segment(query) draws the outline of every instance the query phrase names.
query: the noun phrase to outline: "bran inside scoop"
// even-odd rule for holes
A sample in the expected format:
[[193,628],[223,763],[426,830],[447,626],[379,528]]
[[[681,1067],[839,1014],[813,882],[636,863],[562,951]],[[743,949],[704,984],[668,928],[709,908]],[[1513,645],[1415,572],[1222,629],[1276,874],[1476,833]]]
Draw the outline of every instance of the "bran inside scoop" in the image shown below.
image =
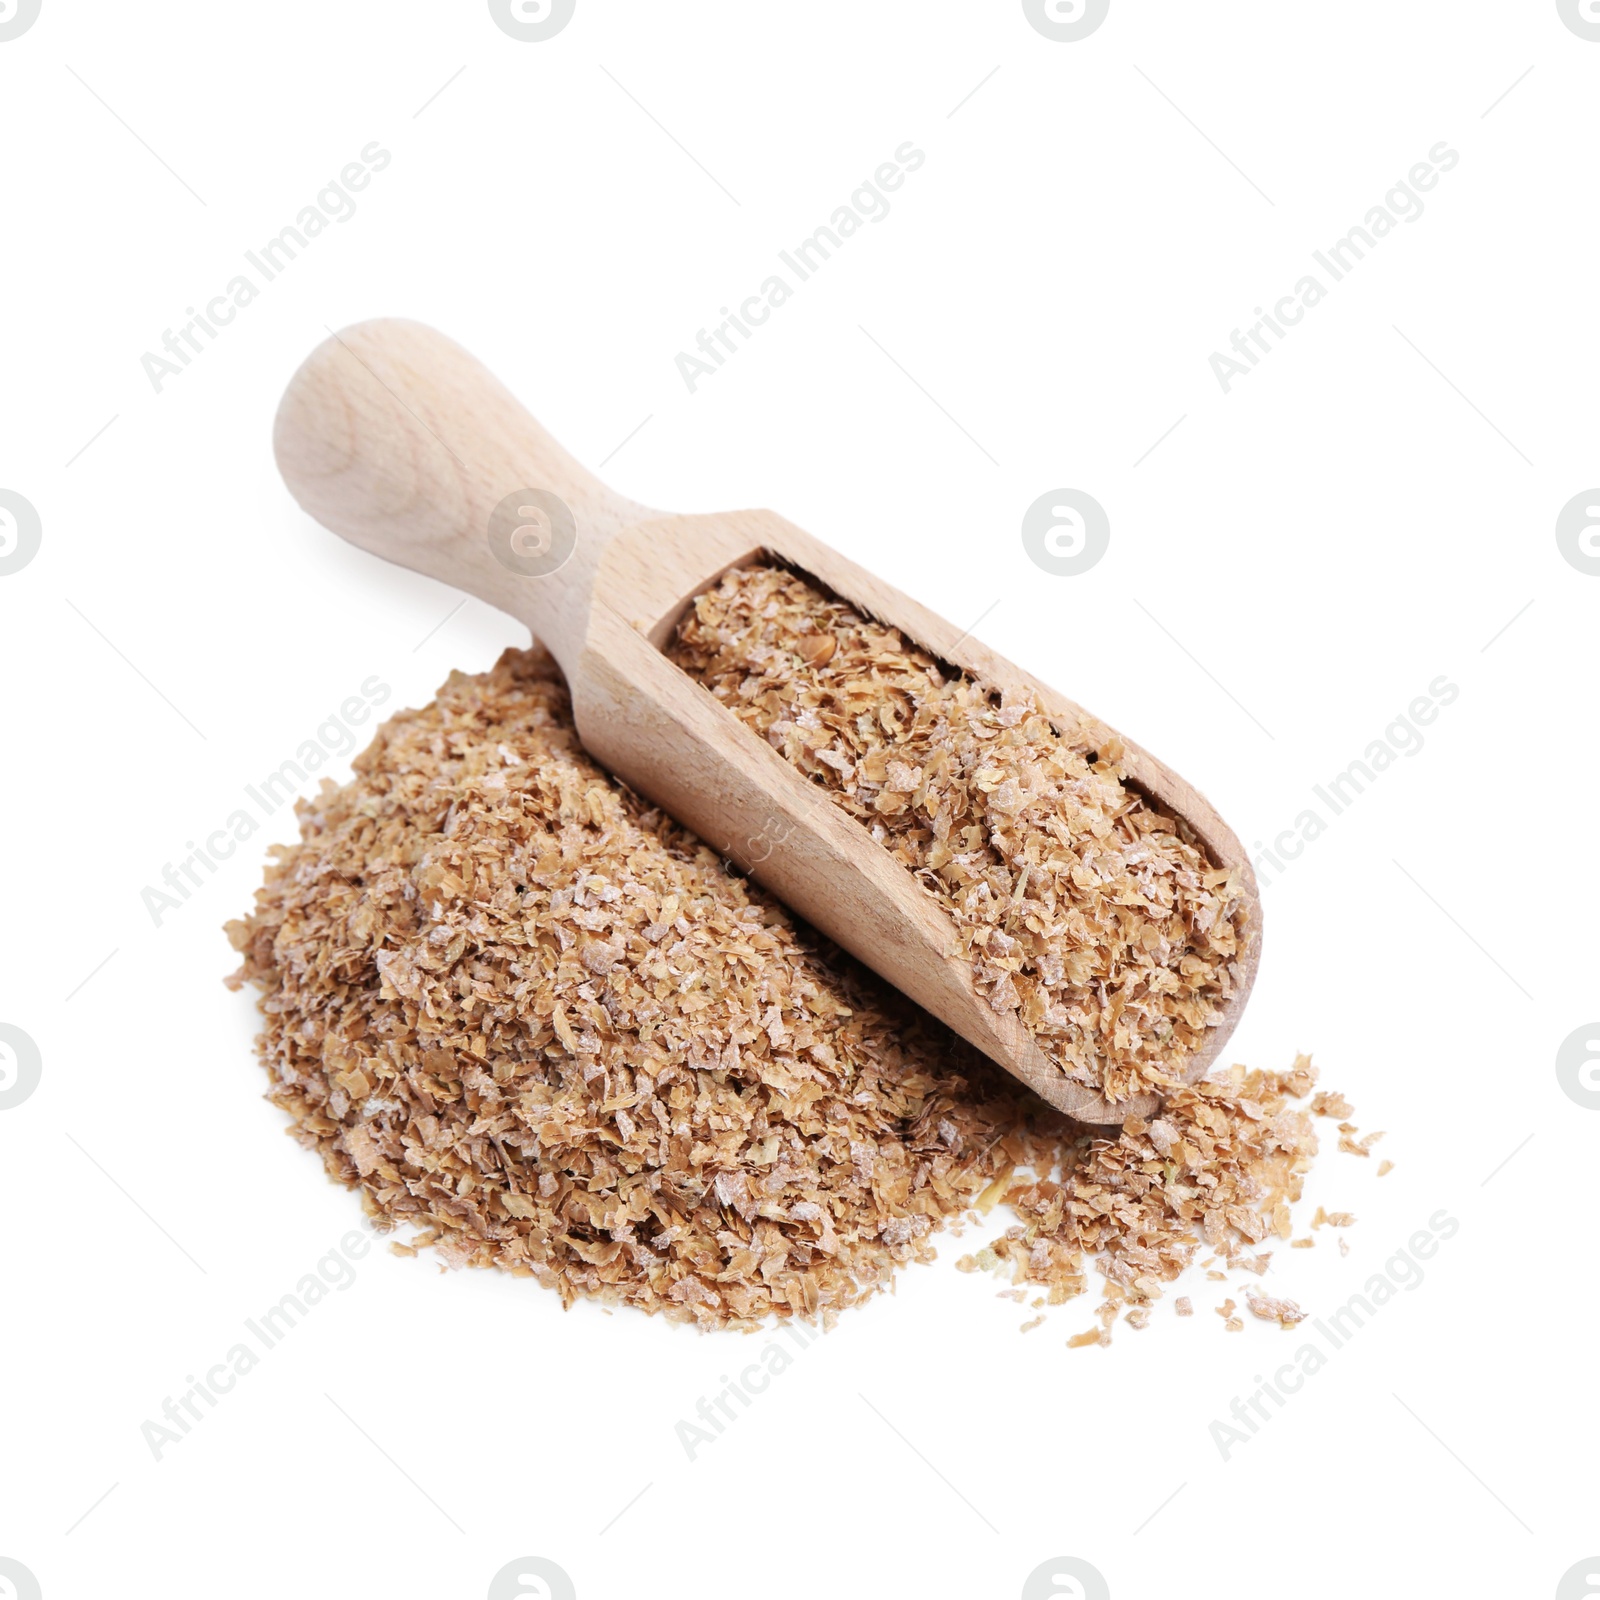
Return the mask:
[[942,664],[895,629],[869,618],[784,568],[755,566],[731,570],[684,615],[668,654],[906,866],[951,916],[980,991],[997,1011],[1016,1011],[1050,1061],[1067,1077],[1119,1101],[1179,1079],[1240,983],[1249,905],[1235,872],[1213,865],[1181,820],[1162,814],[1123,781],[1121,741],[1097,723],[1060,733],[1032,692],[1002,694]]

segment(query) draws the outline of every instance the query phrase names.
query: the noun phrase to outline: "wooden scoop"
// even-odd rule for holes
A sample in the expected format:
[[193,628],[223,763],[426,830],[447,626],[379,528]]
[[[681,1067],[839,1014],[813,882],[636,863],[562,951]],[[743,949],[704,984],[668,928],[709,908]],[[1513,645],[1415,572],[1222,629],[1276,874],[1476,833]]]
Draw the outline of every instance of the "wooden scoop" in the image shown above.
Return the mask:
[[[1156,1107],[1153,1095],[1115,1103],[1062,1077],[1012,1011],[996,1011],[978,991],[952,921],[926,889],[855,821],[662,653],[687,607],[729,570],[773,555],[947,662],[998,688],[1030,688],[1066,735],[1087,717],[1080,708],[773,512],[664,516],[615,494],[565,452],[480,363],[434,330],[406,321],[378,320],[351,327],[320,345],[291,380],[276,417],[275,448],[280,470],[299,503],[325,526],[366,549],[470,592],[524,622],[558,661],[569,685],[577,729],[589,752],[640,795],[659,805],[798,913],[1059,1108],[1084,1121],[1105,1123]],[[1223,1021],[1185,1067],[1189,1079],[1199,1077],[1226,1041],[1247,997],[1259,958],[1260,911],[1253,873],[1239,841],[1202,797],[1176,774],[1129,742],[1125,767],[1132,786],[1157,807],[1185,819],[1216,865],[1239,868],[1250,903],[1240,980]]]

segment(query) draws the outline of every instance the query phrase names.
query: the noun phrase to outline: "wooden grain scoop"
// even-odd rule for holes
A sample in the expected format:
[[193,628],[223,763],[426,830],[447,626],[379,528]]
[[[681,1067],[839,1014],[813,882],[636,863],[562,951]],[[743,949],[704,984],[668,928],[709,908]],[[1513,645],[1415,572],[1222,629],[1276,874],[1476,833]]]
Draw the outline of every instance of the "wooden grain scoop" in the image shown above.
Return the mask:
[[[1155,1107],[1151,1095],[1116,1103],[1068,1079],[1043,1053],[1014,1011],[997,1011],[977,989],[953,921],[908,869],[662,652],[688,606],[730,569],[773,557],[995,689],[1030,689],[1066,736],[1086,718],[1079,707],[770,511],[668,517],[619,497],[577,463],[477,361],[431,328],[384,319],[355,326],[321,344],[291,380],[278,414],[274,441],[280,470],[299,503],[323,524],[359,546],[463,589],[520,619],[554,655],[569,684],[577,730],[588,752],[636,791],[666,810],[802,916],[1059,1108],[1085,1121],[1108,1122]],[[1203,798],[1177,775],[1129,742],[1124,780],[1157,808],[1182,817],[1216,866],[1239,868],[1247,900],[1246,943],[1225,1015],[1183,1067],[1191,1081],[1217,1056],[1247,998],[1259,955],[1260,914],[1254,879],[1240,843]]]

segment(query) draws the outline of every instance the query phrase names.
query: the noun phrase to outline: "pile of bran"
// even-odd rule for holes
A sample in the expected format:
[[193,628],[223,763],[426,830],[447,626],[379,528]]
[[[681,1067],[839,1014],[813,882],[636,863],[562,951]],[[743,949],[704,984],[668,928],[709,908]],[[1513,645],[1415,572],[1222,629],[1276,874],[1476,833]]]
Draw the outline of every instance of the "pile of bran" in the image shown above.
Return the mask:
[[402,1252],[430,1244],[446,1265],[500,1266],[553,1288],[712,1327],[754,1328],[773,1316],[832,1323],[839,1311],[888,1286],[899,1265],[930,1258],[935,1233],[1004,1201],[1017,1219],[967,1266],[988,1266],[1054,1304],[1084,1292],[1092,1263],[1106,1280],[1109,1311],[1141,1326],[1150,1304],[1201,1252],[1248,1265],[1262,1240],[1283,1236],[1317,1143],[1309,1112],[1295,1107],[1316,1078],[1304,1058],[1288,1074],[1231,1073],[1171,1094],[1160,1117],[1107,1135],[1064,1119],[801,924],[687,833],[606,776],[578,746],[564,684],[548,655],[509,650],[488,673],[453,676],[427,708],[397,713],[356,761],[353,781],[300,803],[300,843],[280,848],[251,914],[227,929],[243,960],[229,985],[257,985],[271,1098],[334,1179],[357,1189],[380,1229],[414,1229]]

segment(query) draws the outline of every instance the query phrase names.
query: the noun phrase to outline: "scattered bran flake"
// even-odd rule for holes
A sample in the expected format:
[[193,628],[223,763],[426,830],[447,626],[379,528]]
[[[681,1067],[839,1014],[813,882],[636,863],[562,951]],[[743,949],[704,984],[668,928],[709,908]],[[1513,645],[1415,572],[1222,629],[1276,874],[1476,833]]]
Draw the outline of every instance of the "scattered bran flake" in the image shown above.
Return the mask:
[[1291,1248],[1298,1249],[1309,1249],[1315,1247],[1315,1240],[1313,1236],[1309,1235],[1292,1240]]
[[1242,1332],[1244,1324],[1241,1319],[1236,1316],[1231,1316],[1224,1322],[1225,1332],[1233,1333]]
[[1122,746],[1110,731],[1090,720],[1061,733],[1029,692],[1003,695],[941,663],[900,634],[780,567],[756,566],[730,570],[682,619],[668,655],[890,850],[950,912],[981,991],[997,1010],[1017,1011],[1047,1056],[1067,1077],[1118,1098],[1167,1084],[1217,1023],[1240,978],[1237,961],[1246,939],[1246,903],[1236,875],[1214,868],[1184,824],[1156,811],[1122,782]]
[[1176,1298],[1174,1303],[1176,1314],[1181,1317],[1188,1317],[1193,1315],[1193,1306],[1189,1297],[1185,1296]]
[[1328,1212],[1319,1205],[1311,1223],[1312,1230],[1316,1230],[1326,1225],[1338,1228],[1346,1228],[1354,1225],[1357,1219],[1351,1212]]
[[1041,1315],[1033,1318],[1021,1325],[1019,1332],[1026,1333],[1031,1331],[1041,1325],[1045,1320],[1045,1316]]
[[1228,1319],[1232,1317],[1236,1309],[1235,1302],[1230,1298],[1223,1302],[1221,1306],[1213,1308],[1216,1314],[1221,1318]]
[[1245,1295],[1250,1312],[1259,1319],[1274,1321],[1287,1330],[1305,1320],[1306,1315],[1293,1300],[1277,1299],[1248,1290]]
[[1303,1098],[1311,1092],[1318,1078],[1317,1070],[1313,1067],[1310,1055],[1301,1053],[1296,1058],[1286,1078],[1286,1083],[1290,1093],[1296,1098]]
[[1082,1348],[1103,1343],[1101,1329],[1091,1328],[1070,1338],[1066,1342],[1069,1349]]
[[1341,1257],[1347,1257],[1349,1253],[1348,1241],[1341,1234],[1338,1238],[1338,1244]]
[[[428,707],[395,715],[356,762],[353,781],[299,804],[300,842],[279,849],[250,915],[227,930],[243,961],[229,985],[259,987],[269,1096],[334,1179],[358,1190],[380,1229],[407,1229],[404,1255],[431,1247],[446,1266],[498,1267],[575,1298],[627,1304],[707,1328],[754,1328],[778,1317],[831,1325],[840,1311],[888,1287],[900,1265],[930,1259],[939,1230],[1005,1202],[1008,1225],[957,1268],[994,1273],[1053,1307],[1085,1293],[1095,1271],[1107,1296],[1082,1344],[1106,1344],[1119,1312],[1142,1327],[1151,1304],[1199,1258],[1236,1266],[1286,1226],[1318,1144],[1302,1100],[1316,1079],[1306,1057],[1279,1075],[1236,1068],[1170,1091],[1159,1115],[1107,1134],[1066,1120],[782,910],[687,833],[606,776],[578,746],[563,683],[548,656],[509,650],[488,673],[453,676]],[[884,793],[911,779],[884,766]],[[1119,837],[1140,832],[1122,811]]]
[[1374,1132],[1359,1140],[1352,1136],[1356,1130],[1352,1129],[1346,1130],[1346,1125],[1341,1124],[1341,1137],[1339,1141],[1339,1150],[1363,1157],[1370,1157],[1372,1145],[1385,1136],[1383,1131]]
[[1385,1159],[1380,1162],[1375,1175],[1380,1178],[1386,1176],[1394,1167],[1393,1161]]
[[1335,1092],[1322,1092],[1314,1097],[1311,1108],[1314,1115],[1338,1119],[1348,1119],[1353,1113],[1353,1107],[1343,1095]]

